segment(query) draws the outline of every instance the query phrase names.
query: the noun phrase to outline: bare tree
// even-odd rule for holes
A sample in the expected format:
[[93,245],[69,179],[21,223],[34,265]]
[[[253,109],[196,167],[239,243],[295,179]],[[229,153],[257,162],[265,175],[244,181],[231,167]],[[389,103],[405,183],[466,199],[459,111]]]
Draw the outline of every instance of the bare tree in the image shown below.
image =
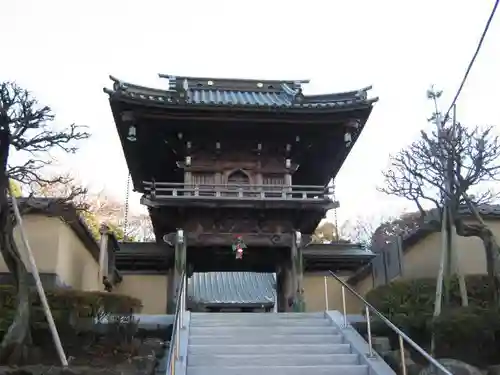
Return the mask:
[[154,231],[150,217],[148,214],[132,214],[128,219],[127,232],[127,236],[141,242],[155,242],[155,236]]
[[[500,249],[493,233],[480,217],[477,206],[484,203],[490,203],[496,198],[496,194],[488,189],[479,190],[484,182],[497,181],[500,171],[500,140],[493,132],[493,127],[477,127],[469,128],[455,121],[441,121],[442,116],[438,109],[437,102],[442,93],[429,90],[428,97],[435,104],[435,112],[429,121],[435,122],[439,125],[435,131],[426,132],[422,131],[420,138],[391,158],[391,166],[384,173],[385,187],[380,190],[388,194],[405,198],[414,202],[419,210],[421,219],[419,224],[440,232],[444,214],[443,207],[447,206],[449,215],[458,235],[468,237],[477,237],[482,240],[487,257],[487,270],[498,301],[500,288]],[[476,220],[476,224],[464,220],[462,206],[467,206]],[[426,210],[426,203],[436,206],[434,210]],[[471,195],[473,188],[475,193],[474,197]]]
[[374,217],[359,217],[355,219],[346,221],[341,228],[341,232],[343,236],[350,241],[356,243],[360,243],[370,250],[376,253],[380,253],[386,251],[388,245],[406,237],[420,228],[420,212],[413,212],[409,213],[403,213],[397,217],[384,216]]
[[348,239],[352,242],[359,243],[369,248],[373,247],[375,239],[373,235],[377,233],[380,237],[383,227],[387,238],[384,239],[385,243],[390,242],[390,237],[397,234],[394,229],[391,234],[389,232],[392,225],[396,220],[397,218],[381,216],[373,216],[371,217],[358,217],[344,222],[340,229],[340,231],[344,237]]
[[[86,194],[82,194],[75,196],[72,203],[79,209],[81,215],[96,239],[100,238],[100,233],[99,229],[102,223],[106,224],[114,234],[118,240],[131,241],[154,241],[155,238],[153,229],[149,215],[130,213],[125,207],[124,203],[116,199],[110,194],[104,190],[92,193],[90,188],[85,188]],[[69,176],[65,176],[65,183],[36,184],[30,188],[36,196],[55,198],[68,196],[73,191],[83,185],[78,180]]]
[[328,221],[323,220],[317,227],[312,236],[311,241],[314,243],[330,243],[339,240],[338,232],[334,224]]
[[[0,344],[0,363],[23,363],[26,359],[31,341],[30,327],[29,323],[30,313],[29,275],[13,236],[13,232],[16,222],[12,212],[8,196],[10,179],[25,184],[64,182],[63,178],[59,177],[55,180],[45,178],[42,173],[44,168],[51,161],[49,152],[56,149],[71,153],[76,151],[75,141],[86,139],[91,135],[81,127],[73,124],[64,129],[55,129],[53,124],[54,116],[50,108],[46,106],[40,106],[34,97],[26,90],[11,82],[2,82],[0,86],[0,251],[7,266],[13,277],[17,293],[17,303],[15,318]],[[18,152],[25,157],[25,162],[19,165],[13,165],[9,157],[12,151]],[[82,192],[74,191],[71,195],[76,195]]]

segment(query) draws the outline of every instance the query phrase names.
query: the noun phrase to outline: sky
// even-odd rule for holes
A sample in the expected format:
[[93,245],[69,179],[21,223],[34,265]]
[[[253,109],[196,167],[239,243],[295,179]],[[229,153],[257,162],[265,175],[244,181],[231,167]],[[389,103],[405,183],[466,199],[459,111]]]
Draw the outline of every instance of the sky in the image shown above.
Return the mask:
[[[123,80],[147,86],[167,88],[167,81],[158,78],[157,73],[194,76],[269,79],[311,79],[304,93],[326,93],[359,89],[373,84],[371,95],[379,99],[363,132],[334,182],[340,207],[337,211],[339,222],[362,217],[389,216],[415,207],[403,200],[388,197],[375,189],[383,184],[381,170],[388,166],[389,157],[418,136],[432,110],[425,93],[431,84],[444,91],[441,106],[449,106],[476,46],[494,1],[446,0],[423,0],[416,2],[396,0],[310,0],[305,2],[296,0],[254,0],[249,2],[214,0],[152,1],[101,0],[73,1],[0,0],[2,20],[2,47],[0,57],[0,80],[12,80],[32,91],[41,103],[50,105],[56,114],[56,126],[63,126],[72,123],[88,126],[92,136],[75,155],[55,155],[58,170],[72,173],[95,189],[104,188],[118,199],[125,199],[128,171],[103,87],[111,87],[110,74]],[[495,125],[500,123],[499,96],[500,78],[500,19],[499,15],[493,22],[486,40],[458,103],[458,117],[461,122],[472,125]],[[130,199],[131,210],[140,212],[139,194],[134,193]]]

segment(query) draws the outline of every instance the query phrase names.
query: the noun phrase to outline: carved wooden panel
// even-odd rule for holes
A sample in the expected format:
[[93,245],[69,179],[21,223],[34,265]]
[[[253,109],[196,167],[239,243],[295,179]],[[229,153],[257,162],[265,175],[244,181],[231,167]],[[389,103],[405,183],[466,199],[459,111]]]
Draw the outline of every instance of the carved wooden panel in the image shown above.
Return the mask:
[[219,213],[214,213],[210,215],[198,215],[187,220],[184,228],[188,231],[194,233],[256,233],[276,233],[276,234],[292,232],[293,226],[288,217],[271,216],[261,217],[243,212],[232,213],[224,212]]
[[284,185],[284,175],[278,174],[264,174],[263,177],[263,185],[277,185],[279,186]]
[[[262,178],[263,182],[263,185],[270,185],[269,187],[265,187],[266,192],[267,191],[276,191],[276,193],[272,192],[272,196],[276,196],[277,197],[281,196],[281,193],[282,189],[280,186],[284,185],[284,175],[280,174],[264,174]],[[271,196],[270,194],[266,194],[267,196]]]
[[235,171],[230,173],[227,178],[227,184],[230,185],[246,185],[250,184],[250,179],[248,175],[241,170],[237,170]]
[[228,150],[223,148],[220,153],[212,152],[198,152],[192,156],[192,160],[191,165],[185,169],[194,172],[200,172],[204,171],[209,172],[226,172],[231,170],[240,169],[253,173],[258,172],[271,173],[286,173],[285,162],[283,155],[279,155],[279,151],[258,154],[248,146],[242,146],[242,150]]
[[207,185],[211,186],[211,185],[215,184],[215,173],[204,173],[196,172],[192,174],[192,183],[195,185]]

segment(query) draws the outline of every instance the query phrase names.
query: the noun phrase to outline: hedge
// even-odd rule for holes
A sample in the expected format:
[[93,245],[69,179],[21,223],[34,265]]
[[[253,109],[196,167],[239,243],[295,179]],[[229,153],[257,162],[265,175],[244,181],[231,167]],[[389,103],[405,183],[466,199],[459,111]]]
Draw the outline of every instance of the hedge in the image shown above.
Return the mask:
[[[488,282],[488,278],[483,275],[472,275],[466,277],[469,307],[461,307],[461,301],[458,280],[454,278],[450,280],[449,304],[443,307],[441,317],[433,319],[436,279],[425,279],[399,280],[376,288],[369,292],[366,297],[369,302],[405,332],[420,345],[428,348],[433,332],[436,340],[436,356],[459,359],[478,366],[493,364],[500,350],[500,310],[493,302],[492,294]],[[383,325],[375,323],[374,330],[382,331],[393,339],[397,339]]]
[[[141,311],[142,305],[141,300],[129,296],[112,293],[96,291],[81,291],[61,288],[48,290],[46,292],[47,299],[56,323],[59,326],[71,324],[80,319],[99,319],[113,315],[130,315]],[[15,289],[12,286],[4,285],[0,287],[0,339],[11,323],[15,315],[16,299]],[[37,291],[33,289],[31,297],[32,307],[31,323],[33,327],[41,327],[46,326],[46,321]]]

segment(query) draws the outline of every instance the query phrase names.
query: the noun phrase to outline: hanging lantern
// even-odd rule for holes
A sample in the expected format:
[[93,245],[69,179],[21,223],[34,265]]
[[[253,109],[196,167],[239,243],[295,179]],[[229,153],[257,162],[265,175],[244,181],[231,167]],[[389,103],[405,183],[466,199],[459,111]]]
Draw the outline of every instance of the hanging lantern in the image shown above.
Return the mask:
[[137,140],[136,131],[136,127],[134,125],[130,125],[129,127],[127,139],[128,140],[132,142],[135,142]]
[[344,140],[346,144],[347,148],[348,147],[350,146],[352,141],[352,137],[351,133],[347,131],[344,135]]
[[300,231],[296,231],[295,233],[295,237],[296,245],[299,249],[302,243],[302,236]]
[[177,232],[177,241],[179,244],[183,244],[184,242],[184,233],[182,229],[178,229]]

